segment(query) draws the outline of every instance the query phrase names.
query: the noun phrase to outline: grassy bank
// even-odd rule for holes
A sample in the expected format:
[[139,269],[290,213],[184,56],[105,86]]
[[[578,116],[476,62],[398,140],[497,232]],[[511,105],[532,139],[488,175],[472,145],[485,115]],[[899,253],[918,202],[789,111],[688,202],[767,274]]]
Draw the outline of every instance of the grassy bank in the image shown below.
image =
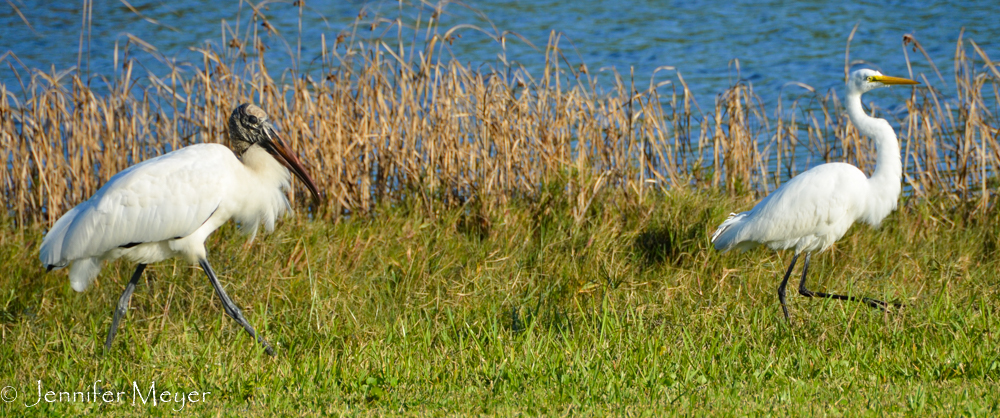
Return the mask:
[[249,247],[230,225],[209,239],[210,256],[228,290],[263,336],[279,347],[277,357],[267,357],[223,311],[201,271],[175,261],[150,266],[112,351],[103,355],[103,341],[113,305],[132,270],[126,262],[112,263],[87,293],[73,293],[63,272],[45,274],[35,261],[42,230],[3,228],[0,264],[2,332],[0,383],[16,387],[22,398],[0,406],[5,414],[112,413],[169,415],[176,404],[40,402],[35,408],[37,379],[50,391],[88,391],[97,379],[104,388],[131,392],[133,380],[146,391],[153,380],[161,390],[212,392],[203,403],[187,404],[184,411],[205,415],[241,416],[249,412],[390,414],[512,413],[547,414],[589,413],[775,415],[996,415],[1000,354],[997,315],[1000,310],[996,256],[998,212],[969,217],[974,205],[947,208],[911,199],[878,230],[857,226],[830,251],[814,258],[810,276],[816,288],[902,301],[907,307],[889,315],[858,304],[790,297],[792,327],[783,320],[774,292],[790,256],[765,251],[721,255],[709,249],[708,235],[730,210],[751,205],[710,193],[655,194],[641,203],[612,193],[600,194],[581,215],[574,202],[547,191],[537,200],[518,200],[492,211],[472,203],[455,209],[415,202],[377,209],[377,216],[352,218],[335,224],[291,218]]
[[[258,52],[279,40],[268,28],[266,10],[255,10],[240,32],[225,31],[217,47],[203,46],[201,63],[172,62],[134,36],[115,51],[117,73],[95,88],[80,73],[26,70],[22,91],[0,90],[0,195],[5,197],[0,232],[0,415],[173,415],[182,405],[141,402],[154,382],[160,391],[204,394],[181,410],[200,415],[452,414],[813,415],[999,415],[998,262],[1000,211],[993,200],[1000,160],[1000,132],[996,117],[1000,71],[973,40],[959,38],[954,59],[954,97],[943,97],[935,86],[945,78],[913,74],[924,86],[891,96],[899,110],[871,109],[892,122],[901,140],[906,197],[878,231],[857,226],[831,250],[816,256],[810,269],[813,288],[903,302],[907,307],[888,314],[855,304],[790,296],[791,326],[783,319],[775,291],[791,255],[759,250],[745,254],[717,254],[707,238],[729,212],[743,210],[786,178],[821,161],[847,161],[869,172],[875,161],[871,145],[847,120],[837,94],[808,87],[764,105],[746,79],[700,103],[690,94],[680,70],[662,70],[645,85],[613,71],[592,71],[561,48],[565,41],[555,32],[543,49],[544,70],[533,75],[505,53],[516,34],[440,24],[441,5],[422,4],[400,19],[364,18],[323,47],[321,74],[272,74]],[[302,209],[303,195],[292,196],[300,214],[250,245],[228,224],[206,243],[220,279],[259,332],[279,350],[270,358],[223,312],[201,270],[173,260],[149,266],[111,352],[102,349],[112,307],[133,267],[123,261],[110,264],[87,293],[73,293],[63,271],[45,274],[36,258],[44,232],[58,216],[94,193],[113,174],[134,163],[192,143],[224,141],[226,116],[239,103],[253,100],[266,109],[325,194],[321,204]],[[447,47],[466,29],[490,35],[500,57],[495,65],[466,64]],[[123,391],[115,402],[37,400],[38,381],[46,392]],[[171,73],[138,75],[141,59],[163,59]],[[918,60],[916,39],[902,38]],[[366,26],[383,37],[359,35]]]

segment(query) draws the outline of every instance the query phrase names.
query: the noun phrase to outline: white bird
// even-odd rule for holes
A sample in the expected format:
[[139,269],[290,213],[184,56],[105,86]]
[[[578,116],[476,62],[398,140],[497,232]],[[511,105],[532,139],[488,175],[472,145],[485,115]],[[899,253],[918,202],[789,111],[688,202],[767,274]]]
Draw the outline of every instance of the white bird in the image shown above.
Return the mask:
[[807,297],[820,297],[864,302],[872,307],[886,309],[888,304],[880,300],[810,291],[804,286],[811,253],[824,251],[843,236],[853,223],[859,220],[875,227],[896,208],[901,189],[901,177],[902,169],[899,144],[894,130],[886,120],[868,116],[863,109],[861,95],[876,88],[892,85],[912,85],[920,83],[908,79],[886,76],[871,69],[860,69],[851,73],[847,83],[846,107],[849,117],[860,133],[872,139],[877,147],[876,167],[870,178],[856,167],[846,163],[831,163],[819,165],[793,178],[762,200],[749,211],[731,215],[717,229],[711,239],[716,249],[724,252],[736,248],[744,251],[763,244],[774,250],[794,249],[795,254],[778,289],[778,295],[785,317],[789,318],[785,300],[785,289],[790,275],[799,255],[805,251],[806,256],[798,293]]
[[103,263],[123,256],[138,265],[117,304],[104,348],[110,349],[121,317],[125,313],[136,284],[147,264],[178,257],[202,267],[221,300],[225,311],[262,344],[268,354],[273,355],[273,348],[258,335],[223,289],[208,261],[204,242],[211,233],[231,219],[238,221],[244,233],[252,239],[261,224],[270,232],[276,219],[290,208],[285,192],[290,186],[290,169],[303,181],[318,202],[319,196],[317,188],[295,156],[276,134],[264,111],[254,104],[243,104],[233,111],[228,123],[231,149],[221,144],[199,144],[186,147],[132,166],[116,174],[89,199],[64,214],[45,236],[40,249],[40,259],[48,270],[70,266],[69,277],[73,289],[79,292],[86,290],[99,272]]

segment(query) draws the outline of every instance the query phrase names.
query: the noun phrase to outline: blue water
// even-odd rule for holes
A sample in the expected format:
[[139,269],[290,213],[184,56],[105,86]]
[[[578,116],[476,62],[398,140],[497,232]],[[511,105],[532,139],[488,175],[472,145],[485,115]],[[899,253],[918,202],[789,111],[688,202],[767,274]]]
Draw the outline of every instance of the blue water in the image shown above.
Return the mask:
[[[563,34],[562,45],[573,64],[583,61],[594,74],[598,69],[613,67],[626,76],[634,66],[637,87],[647,86],[655,68],[671,65],[681,72],[704,107],[711,104],[714,97],[738,77],[732,60],[739,59],[742,78],[750,81],[767,102],[773,101],[786,82],[796,81],[812,85],[822,92],[833,87],[842,91],[845,44],[853,26],[860,25],[851,47],[851,59],[864,61],[890,75],[908,76],[901,42],[903,34],[912,34],[921,42],[944,75],[944,83],[936,77],[920,53],[910,51],[915,77],[923,74],[945,92],[953,82],[953,56],[958,35],[965,27],[965,39],[973,39],[994,59],[1000,59],[1000,3],[995,0],[948,3],[936,1],[827,2],[823,1],[767,2],[721,0],[699,1],[638,1],[625,4],[619,1],[467,1],[491,21],[458,4],[449,5],[441,23],[446,28],[463,22],[518,33],[543,49],[552,30]],[[10,50],[21,62],[9,55],[0,62],[0,81],[13,91],[21,91],[12,65],[26,82],[27,68],[64,70],[78,65],[92,83],[99,83],[99,75],[114,75],[113,52],[116,42],[123,47],[129,33],[153,45],[161,54],[176,61],[200,63],[199,55],[189,49],[211,43],[221,50],[222,21],[245,28],[249,20],[249,5],[236,2],[213,2],[211,7],[199,0],[130,0],[141,16],[115,0],[95,1],[89,33],[84,32],[84,53],[79,55],[82,24],[82,2],[11,0],[0,5],[0,55]],[[364,22],[371,22],[375,16],[396,17],[400,6],[395,2],[367,3],[355,1],[307,2],[302,15],[301,54],[304,71],[318,71],[322,34],[330,45],[365,10]],[[263,11],[280,35],[268,37],[268,62],[274,75],[291,66],[297,49],[299,9],[290,3],[269,3]],[[501,48],[487,36],[466,29],[451,47],[459,61],[474,64],[495,63]],[[537,76],[545,57],[509,35],[507,58],[524,64]],[[166,73],[166,66],[133,48],[133,56],[139,58],[144,72]],[[364,30],[361,36],[373,36],[388,27],[384,23],[373,32]],[[412,18],[417,8],[406,4],[405,11]],[[599,75],[602,81],[610,82],[611,76]],[[658,78],[665,80],[672,73],[666,72]]]

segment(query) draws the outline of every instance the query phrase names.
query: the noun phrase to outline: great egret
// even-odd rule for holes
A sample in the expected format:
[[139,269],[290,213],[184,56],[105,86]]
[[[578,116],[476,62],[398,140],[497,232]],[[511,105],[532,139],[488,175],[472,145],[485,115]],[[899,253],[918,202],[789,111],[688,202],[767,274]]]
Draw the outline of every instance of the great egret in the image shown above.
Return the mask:
[[231,149],[221,144],[199,144],[186,147],[132,166],[116,174],[89,199],[64,214],[45,236],[40,249],[40,260],[49,269],[70,266],[69,277],[73,289],[79,292],[85,291],[99,272],[103,262],[123,257],[138,264],[117,304],[104,348],[110,349],[120,320],[126,310],[135,287],[147,264],[178,257],[202,267],[222,302],[224,311],[262,344],[268,354],[273,355],[273,348],[258,335],[223,289],[207,259],[204,241],[212,232],[231,219],[239,221],[244,232],[253,238],[262,222],[268,232],[273,231],[275,219],[290,208],[285,192],[290,186],[289,168],[303,181],[318,202],[319,196],[317,188],[295,156],[277,135],[263,110],[252,104],[243,104],[234,110],[228,121]]
[[907,79],[887,76],[871,69],[860,69],[851,73],[847,83],[846,106],[849,118],[860,133],[872,139],[877,147],[876,167],[870,178],[856,167],[845,163],[830,163],[817,166],[793,178],[762,200],[749,211],[731,215],[717,229],[711,239],[716,249],[724,252],[736,248],[744,251],[762,244],[776,250],[794,248],[795,254],[778,289],[778,296],[787,321],[789,317],[785,301],[785,290],[790,275],[800,254],[806,253],[799,289],[801,295],[863,302],[872,307],[886,309],[889,305],[881,300],[810,291],[806,288],[805,281],[811,253],[824,251],[844,235],[854,222],[859,220],[875,227],[896,207],[901,190],[901,176],[902,170],[899,145],[894,130],[886,120],[868,116],[864,111],[861,99],[862,94],[877,88],[893,85],[912,85],[920,83]]

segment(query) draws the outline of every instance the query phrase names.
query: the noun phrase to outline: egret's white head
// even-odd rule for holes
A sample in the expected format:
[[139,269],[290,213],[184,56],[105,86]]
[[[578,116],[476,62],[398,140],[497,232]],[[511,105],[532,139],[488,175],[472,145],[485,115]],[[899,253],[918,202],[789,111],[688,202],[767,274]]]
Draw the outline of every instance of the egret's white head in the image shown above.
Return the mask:
[[236,108],[229,119],[230,146],[237,155],[242,157],[247,150],[254,146],[258,146],[262,148],[304,182],[317,202],[319,201],[319,193],[316,186],[294,154],[280,138],[269,121],[266,113],[259,107],[249,103],[245,103]]
[[848,89],[848,94],[862,94],[877,88],[893,85],[911,85],[920,84],[919,82],[903,78],[893,77],[883,75],[880,71],[864,68],[855,71],[851,73],[847,83]]

